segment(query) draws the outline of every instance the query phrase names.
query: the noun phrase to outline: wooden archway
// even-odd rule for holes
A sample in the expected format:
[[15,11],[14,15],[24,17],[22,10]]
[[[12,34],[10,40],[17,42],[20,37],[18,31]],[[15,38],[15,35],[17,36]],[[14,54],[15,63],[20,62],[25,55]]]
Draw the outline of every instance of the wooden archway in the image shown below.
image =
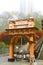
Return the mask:
[[[20,37],[23,36],[24,36],[28,39],[30,48],[30,56],[31,58],[34,57],[34,42],[35,44],[34,40],[35,28],[33,27],[31,28],[22,28],[18,29],[20,28],[16,29],[6,29],[6,30],[8,33],[8,35],[13,35],[13,38],[12,36],[11,41],[9,45],[10,50],[9,54],[9,58],[8,61],[14,61],[14,56],[13,52],[14,50],[14,46],[13,48],[14,44],[13,43],[17,42]],[[31,50],[32,50],[32,51],[31,52]]]

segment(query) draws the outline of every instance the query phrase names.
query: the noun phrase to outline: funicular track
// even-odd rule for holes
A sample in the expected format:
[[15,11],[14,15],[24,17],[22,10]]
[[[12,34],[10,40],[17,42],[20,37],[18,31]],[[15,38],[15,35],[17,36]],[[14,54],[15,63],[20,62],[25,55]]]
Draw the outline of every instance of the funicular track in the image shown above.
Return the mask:
[[43,40],[43,36],[36,42],[35,47],[35,56],[37,59],[40,52],[42,45]]

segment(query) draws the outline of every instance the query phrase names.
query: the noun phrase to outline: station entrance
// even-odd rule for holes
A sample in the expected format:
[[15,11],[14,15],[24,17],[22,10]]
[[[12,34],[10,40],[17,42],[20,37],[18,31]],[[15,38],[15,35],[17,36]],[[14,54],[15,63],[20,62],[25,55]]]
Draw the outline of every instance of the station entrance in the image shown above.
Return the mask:
[[10,33],[7,35],[12,35],[12,36],[9,46],[10,50],[9,51],[9,57],[8,61],[14,61],[14,43],[18,41],[18,40],[22,37],[28,38],[27,39],[29,43],[30,53],[29,51],[30,57],[31,58],[35,57],[34,56],[34,42],[35,44],[34,39],[34,35],[35,31],[34,27],[32,28],[25,28],[21,29],[23,28],[17,29],[6,29],[7,33],[8,32]]
[[34,60],[35,59],[34,52],[34,43],[35,43],[34,39],[35,35],[34,37],[35,33],[35,26],[34,19],[31,17],[28,21],[27,19],[25,20],[21,20],[23,19],[15,21],[11,19],[9,22],[9,29],[6,29],[6,33],[7,31],[9,36],[11,35],[11,39],[9,45],[9,50],[10,48],[9,53],[9,57],[8,61],[14,61],[14,55],[13,51],[14,53],[14,48],[15,42],[16,42],[22,37],[28,38],[27,39],[29,43],[29,54],[30,60]]

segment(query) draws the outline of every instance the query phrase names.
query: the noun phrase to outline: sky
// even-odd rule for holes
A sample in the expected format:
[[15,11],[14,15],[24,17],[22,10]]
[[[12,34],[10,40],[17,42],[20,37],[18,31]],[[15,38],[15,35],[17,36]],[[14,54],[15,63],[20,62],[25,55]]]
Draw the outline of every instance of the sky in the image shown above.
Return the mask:
[[0,0],[0,14],[3,14],[1,13],[6,11],[9,12],[15,11],[16,12],[20,12],[21,11],[26,12],[26,15],[28,13],[31,7],[32,7],[33,12],[41,12],[43,15],[43,0]]

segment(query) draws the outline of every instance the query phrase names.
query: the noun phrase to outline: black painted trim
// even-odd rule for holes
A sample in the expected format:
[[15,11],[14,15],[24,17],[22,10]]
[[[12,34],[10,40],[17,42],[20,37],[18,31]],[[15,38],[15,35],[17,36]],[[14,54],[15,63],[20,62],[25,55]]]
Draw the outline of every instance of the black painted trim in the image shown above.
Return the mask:
[[29,41],[29,43],[35,43],[35,41]]
[[34,27],[32,27],[28,28],[30,27],[26,28],[21,28],[9,29],[5,29],[6,31],[15,30],[22,30],[27,29],[25,30],[32,29],[38,30],[38,28]]
[[22,36],[26,35],[30,36],[34,36],[35,35],[31,33],[29,34],[14,34],[13,35],[11,34],[7,36]]
[[8,62],[14,62],[14,58],[10,59],[12,58],[8,58]]

